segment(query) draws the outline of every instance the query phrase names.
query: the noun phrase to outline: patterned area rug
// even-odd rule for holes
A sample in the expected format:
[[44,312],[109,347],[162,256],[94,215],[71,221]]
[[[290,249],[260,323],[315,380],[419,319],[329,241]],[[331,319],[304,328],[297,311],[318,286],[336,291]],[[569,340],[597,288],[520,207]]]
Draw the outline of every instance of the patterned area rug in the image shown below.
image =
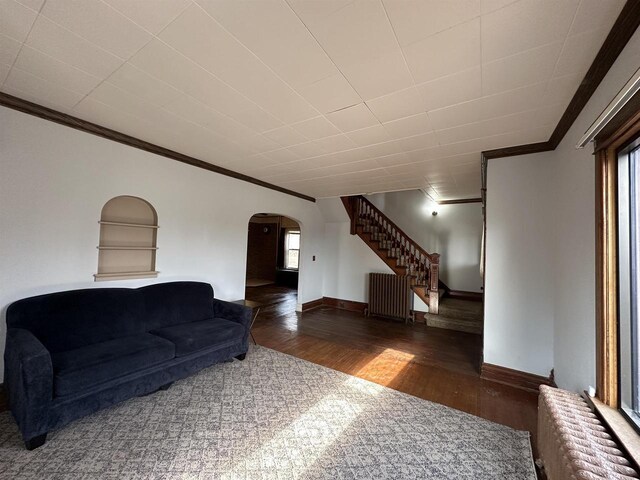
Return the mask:
[[319,479],[488,479],[535,480],[527,432],[522,432],[262,347],[254,347],[244,362],[235,361],[213,366],[187,379],[175,383],[169,390],[130,400],[75,422],[58,431],[51,432],[45,445],[31,452],[25,450],[14,421],[8,412],[0,414],[0,478],[39,479],[77,478],[88,479]]

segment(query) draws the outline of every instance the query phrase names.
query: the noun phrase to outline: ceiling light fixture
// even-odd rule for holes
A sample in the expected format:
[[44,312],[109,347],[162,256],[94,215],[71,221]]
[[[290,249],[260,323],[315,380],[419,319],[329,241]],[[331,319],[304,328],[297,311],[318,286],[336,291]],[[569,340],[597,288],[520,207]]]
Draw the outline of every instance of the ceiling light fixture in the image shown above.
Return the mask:
[[423,207],[423,213],[431,212],[432,217],[438,215],[440,205],[431,195],[421,188],[420,191],[424,194],[427,199]]

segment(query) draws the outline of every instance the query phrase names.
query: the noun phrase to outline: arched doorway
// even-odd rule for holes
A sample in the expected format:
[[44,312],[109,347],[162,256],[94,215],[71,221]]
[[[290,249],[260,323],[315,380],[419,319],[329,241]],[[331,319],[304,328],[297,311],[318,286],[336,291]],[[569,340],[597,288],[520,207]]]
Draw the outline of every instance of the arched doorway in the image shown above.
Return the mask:
[[297,295],[300,265],[300,250],[301,230],[300,225],[296,220],[278,214],[266,213],[258,213],[251,217],[248,224],[248,232],[245,299],[258,303],[265,307],[277,305],[279,310],[288,310],[295,311],[297,300]]

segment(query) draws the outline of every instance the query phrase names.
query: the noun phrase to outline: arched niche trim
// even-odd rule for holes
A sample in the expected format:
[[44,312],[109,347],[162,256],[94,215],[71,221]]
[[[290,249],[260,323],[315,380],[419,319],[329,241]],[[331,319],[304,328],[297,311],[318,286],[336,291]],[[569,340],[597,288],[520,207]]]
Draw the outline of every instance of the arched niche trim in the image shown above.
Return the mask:
[[96,281],[116,280],[157,277],[156,264],[158,219],[156,210],[148,201],[137,197],[124,195],[112,198],[103,206],[99,222],[100,226],[100,236],[98,248],[98,267],[97,272],[94,276]]

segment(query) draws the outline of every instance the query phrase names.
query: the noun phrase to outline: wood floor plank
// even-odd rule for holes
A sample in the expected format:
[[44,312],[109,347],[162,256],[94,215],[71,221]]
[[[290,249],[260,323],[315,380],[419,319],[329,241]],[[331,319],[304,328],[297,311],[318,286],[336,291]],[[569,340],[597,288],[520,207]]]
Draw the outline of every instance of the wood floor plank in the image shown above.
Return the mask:
[[480,335],[428,327],[423,324],[408,325],[397,321],[364,316],[358,313],[326,307],[320,307],[303,313],[295,312],[296,292],[282,286],[247,288],[246,298],[264,304],[252,330],[258,344],[270,348],[428,400],[452,407],[513,428],[530,431],[535,441],[537,416],[537,394],[505,385],[483,380],[478,376],[483,341]]

